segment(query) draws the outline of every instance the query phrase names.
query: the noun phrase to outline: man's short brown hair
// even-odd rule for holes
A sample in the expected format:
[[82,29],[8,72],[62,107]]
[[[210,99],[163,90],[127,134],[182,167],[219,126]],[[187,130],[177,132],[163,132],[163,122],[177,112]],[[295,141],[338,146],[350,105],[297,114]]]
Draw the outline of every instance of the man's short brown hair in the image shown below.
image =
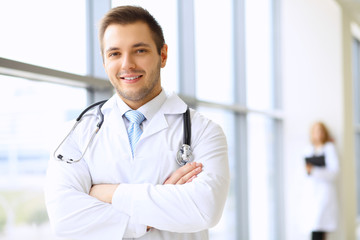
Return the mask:
[[120,6],[111,9],[102,19],[99,26],[99,37],[101,52],[102,57],[103,55],[104,48],[103,44],[103,40],[104,34],[108,26],[112,24],[119,24],[123,25],[130,24],[140,21],[146,23],[149,27],[152,34],[152,37],[156,45],[159,56],[162,48],[165,43],[163,32],[161,27],[154,17],[145,9],[141,7],[135,6]]

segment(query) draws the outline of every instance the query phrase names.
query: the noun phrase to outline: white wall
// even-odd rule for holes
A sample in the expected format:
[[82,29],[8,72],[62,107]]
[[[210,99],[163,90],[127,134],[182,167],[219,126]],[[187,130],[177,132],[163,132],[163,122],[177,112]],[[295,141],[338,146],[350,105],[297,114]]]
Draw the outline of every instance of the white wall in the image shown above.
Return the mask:
[[[284,166],[286,210],[285,214],[286,226],[286,239],[296,240],[311,239],[301,228],[300,202],[301,196],[301,186],[305,173],[302,155],[304,147],[309,143],[309,128],[312,122],[320,120],[326,123],[334,137],[341,161],[342,157],[344,118],[343,64],[342,41],[342,14],[340,6],[334,0],[283,0],[282,5],[282,14],[281,18],[282,28],[282,54],[283,106],[285,115],[284,124]],[[332,239],[345,239],[341,226],[339,231],[333,235]]]

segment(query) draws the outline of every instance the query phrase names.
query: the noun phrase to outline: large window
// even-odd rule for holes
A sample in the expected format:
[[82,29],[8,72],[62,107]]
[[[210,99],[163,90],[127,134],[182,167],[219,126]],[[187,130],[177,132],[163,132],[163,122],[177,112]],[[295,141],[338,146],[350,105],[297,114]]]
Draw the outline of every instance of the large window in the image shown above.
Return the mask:
[[[276,147],[281,139],[277,135],[278,132],[276,119],[272,116],[267,114],[257,114],[251,113],[247,115],[247,151],[248,183],[249,235],[248,239],[255,240],[259,239],[268,240],[280,239],[281,235],[276,224],[281,222],[281,212],[277,212],[280,201],[279,181],[278,176],[280,176],[279,155]],[[276,66],[275,46],[274,44],[276,36],[273,29],[275,28],[273,15],[274,1],[270,0],[246,0],[244,4],[245,14],[245,38],[246,106],[256,111],[265,111],[270,112],[278,107],[275,97],[278,92],[274,71]]]
[[[0,41],[0,54],[1,62],[10,62],[6,66],[0,65],[0,100],[3,104],[0,118],[0,239],[31,239],[46,240],[55,239],[50,227],[45,207],[43,192],[44,177],[51,151],[54,147],[54,138],[63,123],[74,118],[77,113],[87,105],[88,94],[85,88],[67,86],[68,79],[61,80],[59,76],[85,75],[87,71],[86,60],[86,0],[73,1],[69,0],[59,1],[36,0],[32,1],[18,0],[16,1],[0,1],[0,30],[2,34]],[[50,72],[57,72],[51,77],[45,76]],[[49,83],[46,79],[58,82],[59,84]],[[6,59],[17,61],[12,62]]]
[[86,105],[86,89],[71,88],[61,85],[42,82],[35,82],[19,78],[7,77],[0,74],[0,85],[5,87],[0,88],[1,102],[5,103],[0,115],[1,123],[0,131],[1,137],[1,165],[0,170],[2,175],[44,175],[49,157],[50,141],[52,136],[57,128],[64,122],[74,118],[76,113]]
[[47,163],[55,140],[58,136],[57,129],[67,121],[74,118],[77,113],[86,106],[87,95],[85,89],[43,82],[32,81],[25,79],[0,75],[0,100],[3,104],[0,118],[0,239],[54,239],[49,226],[42,191]]
[[[256,240],[259,239],[276,239],[274,235],[273,223],[276,218],[273,207],[277,199],[273,196],[276,192],[275,184],[276,176],[277,166],[274,160],[275,133],[273,122],[271,118],[257,114],[249,114],[247,118],[248,124],[248,182],[249,222],[249,227],[250,239]],[[259,226],[261,226],[261,231],[259,231]]]
[[229,145],[229,158],[231,169],[231,187],[223,217],[219,225],[210,231],[212,239],[229,239],[274,240],[283,238],[281,231],[282,213],[279,207],[281,200],[280,190],[281,162],[278,145],[281,139],[280,133],[281,119],[275,112],[279,110],[279,99],[274,98],[279,92],[279,80],[275,70],[278,62],[277,48],[275,44],[278,40],[274,30],[278,20],[274,18],[275,2],[270,0],[221,1],[194,1],[194,9],[196,81],[193,86],[196,90],[195,101],[198,109],[220,124],[225,130]]
[[246,87],[247,105],[248,107],[260,110],[260,109],[267,110],[272,109],[274,100],[273,96],[274,92],[273,90],[274,86],[273,81],[273,57],[272,50],[273,52],[272,11],[272,0],[245,0],[245,36],[246,48],[245,46],[246,60]]
[[0,57],[1,57],[63,71],[86,75],[86,46],[85,42],[86,38],[85,11],[85,0],[79,0],[75,1],[69,0],[56,1],[38,0],[26,1],[28,0],[18,0],[14,1],[0,1],[0,30],[1,34],[0,43]]
[[211,101],[215,100],[224,103],[233,103],[232,78],[232,18],[232,1],[222,1],[220,5],[218,0],[194,0],[195,23],[195,32],[196,84],[196,97],[202,100]]
[[359,222],[360,220],[360,165],[360,109],[360,88],[359,90],[360,84],[360,41],[354,38],[353,43],[353,70],[354,100],[354,121],[355,147],[356,151],[355,153],[356,165],[357,187],[356,185],[357,193],[357,217]]

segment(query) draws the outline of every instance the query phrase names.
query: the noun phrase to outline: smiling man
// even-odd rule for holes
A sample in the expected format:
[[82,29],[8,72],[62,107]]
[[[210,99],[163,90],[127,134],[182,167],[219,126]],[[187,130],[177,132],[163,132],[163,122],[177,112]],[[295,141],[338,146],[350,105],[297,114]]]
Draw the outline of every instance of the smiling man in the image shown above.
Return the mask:
[[[216,225],[221,217],[229,186],[229,173],[226,138],[220,127],[194,110],[190,109],[191,127],[191,144],[193,160],[181,167],[177,162],[177,151],[182,145],[184,136],[183,115],[187,110],[187,105],[174,93],[166,93],[161,86],[160,70],[166,65],[168,47],[165,43],[161,27],[153,17],[143,8],[131,6],[122,6],[110,10],[101,21],[99,35],[104,68],[117,93],[102,106],[105,121],[83,158],[77,163],[69,164],[51,159],[49,163],[45,193],[48,212],[51,224],[58,236],[76,239],[208,239],[208,229]],[[97,119],[88,117],[82,121],[67,142],[65,151],[80,152],[84,149],[92,132],[88,130],[97,123]]]
[[[133,109],[138,108],[157,96],[161,92],[160,69],[165,66],[167,58],[167,45],[163,43],[160,51],[160,55],[152,36],[151,31],[146,23],[138,21],[132,24],[123,25],[119,24],[112,24],[107,27],[103,37],[103,45],[104,51],[103,55],[104,61],[104,67],[109,78],[122,100]],[[125,38],[121,36],[130,36]]]

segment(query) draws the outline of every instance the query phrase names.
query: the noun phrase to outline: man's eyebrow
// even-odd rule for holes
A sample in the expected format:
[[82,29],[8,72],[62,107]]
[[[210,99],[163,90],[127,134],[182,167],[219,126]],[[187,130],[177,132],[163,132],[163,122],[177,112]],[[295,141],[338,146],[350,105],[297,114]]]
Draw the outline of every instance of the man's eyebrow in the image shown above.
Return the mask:
[[134,48],[139,47],[149,47],[150,49],[150,44],[144,43],[145,42],[140,42],[133,45]]
[[107,52],[119,50],[119,48],[115,47],[110,47],[105,51]]
[[[140,42],[138,43],[137,43],[132,46],[133,48],[142,47],[146,47],[150,48],[151,47],[150,44],[144,43],[145,42]],[[117,51],[121,49],[117,47],[109,47],[105,52]]]

